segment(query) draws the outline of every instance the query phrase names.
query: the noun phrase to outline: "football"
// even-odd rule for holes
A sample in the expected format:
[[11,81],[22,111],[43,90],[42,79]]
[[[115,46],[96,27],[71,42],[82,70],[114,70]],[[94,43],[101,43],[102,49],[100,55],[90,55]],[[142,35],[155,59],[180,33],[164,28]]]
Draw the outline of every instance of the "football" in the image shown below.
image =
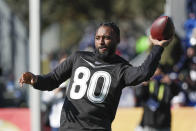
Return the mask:
[[174,35],[175,31],[175,30],[173,22],[170,17],[166,16],[161,16],[157,18],[152,24],[150,29],[150,33],[153,39],[156,39],[160,41],[161,40],[168,40]]

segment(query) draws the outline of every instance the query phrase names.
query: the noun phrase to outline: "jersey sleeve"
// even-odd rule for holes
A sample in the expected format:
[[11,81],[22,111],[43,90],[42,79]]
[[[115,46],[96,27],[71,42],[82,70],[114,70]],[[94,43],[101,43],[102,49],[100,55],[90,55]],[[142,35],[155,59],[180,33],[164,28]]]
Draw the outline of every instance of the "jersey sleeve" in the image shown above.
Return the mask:
[[70,56],[63,62],[56,67],[53,71],[45,75],[37,75],[38,78],[37,83],[35,83],[33,87],[36,89],[41,90],[52,90],[56,88],[62,83],[68,79],[71,75],[73,65],[76,55],[75,53]]
[[126,86],[132,86],[140,84],[141,82],[149,80],[150,78],[154,73],[161,57],[161,55],[163,51],[164,48],[160,46],[156,45],[154,45],[150,53],[147,58],[141,66],[135,67],[128,66],[124,69],[123,78]]

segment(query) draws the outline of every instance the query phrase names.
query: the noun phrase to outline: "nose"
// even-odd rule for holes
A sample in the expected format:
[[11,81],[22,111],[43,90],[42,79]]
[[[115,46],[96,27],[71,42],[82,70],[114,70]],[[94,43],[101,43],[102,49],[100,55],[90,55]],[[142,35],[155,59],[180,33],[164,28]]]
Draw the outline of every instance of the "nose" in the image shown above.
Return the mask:
[[104,39],[105,38],[100,38],[100,44],[103,45],[105,44]]

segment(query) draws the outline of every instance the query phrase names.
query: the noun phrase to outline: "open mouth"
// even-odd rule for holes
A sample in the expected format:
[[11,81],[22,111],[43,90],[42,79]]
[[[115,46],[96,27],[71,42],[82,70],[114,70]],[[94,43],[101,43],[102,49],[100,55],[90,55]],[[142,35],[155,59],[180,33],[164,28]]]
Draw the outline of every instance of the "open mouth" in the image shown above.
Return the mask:
[[104,47],[99,49],[102,51],[106,51],[108,49]]
[[101,48],[99,48],[99,52],[102,53],[107,52],[107,48],[103,47]]

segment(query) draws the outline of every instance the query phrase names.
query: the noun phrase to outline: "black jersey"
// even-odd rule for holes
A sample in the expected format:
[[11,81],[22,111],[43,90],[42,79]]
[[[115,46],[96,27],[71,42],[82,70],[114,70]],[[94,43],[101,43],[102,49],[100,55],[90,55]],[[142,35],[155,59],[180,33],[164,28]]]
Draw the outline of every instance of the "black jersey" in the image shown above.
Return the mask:
[[95,53],[89,52],[79,51],[75,53],[69,57],[52,72],[46,75],[39,75],[37,83],[33,87],[40,90],[51,90],[58,87],[58,85],[69,78],[70,78],[70,84],[66,92],[66,97],[63,108],[61,114],[61,119],[60,130],[73,131],[94,130],[111,131],[111,124],[114,119],[118,105],[121,94],[122,89],[126,86],[135,85],[149,79],[153,74],[157,66],[163,50],[163,47],[159,46],[153,46],[152,50],[147,58],[142,65],[138,67],[134,67],[129,64],[126,60],[117,55],[113,56],[106,60],[99,59]]

